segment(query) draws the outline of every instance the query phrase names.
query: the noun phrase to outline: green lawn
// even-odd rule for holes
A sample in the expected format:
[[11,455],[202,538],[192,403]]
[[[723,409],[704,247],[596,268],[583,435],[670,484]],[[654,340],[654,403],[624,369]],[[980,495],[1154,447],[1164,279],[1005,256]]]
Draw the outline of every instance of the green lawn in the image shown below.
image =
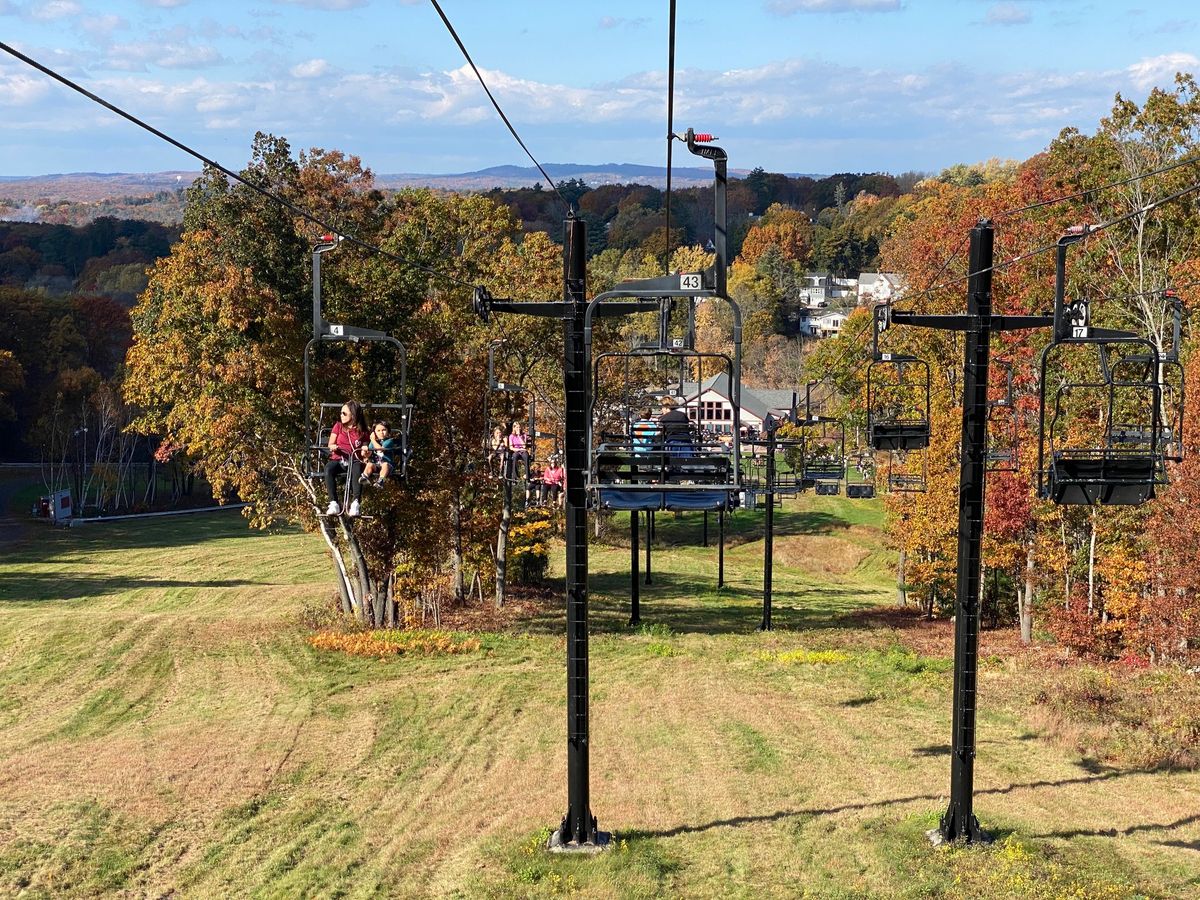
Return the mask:
[[[773,633],[756,633],[761,611],[762,513],[738,513],[729,523],[726,589],[716,591],[716,548],[700,548],[700,516],[659,515],[652,585],[642,587],[642,629],[628,629],[628,545],[591,547],[592,805],[601,827],[615,833],[614,849],[596,858],[548,856],[540,847],[565,811],[565,653],[561,610],[552,607],[501,634],[483,635],[481,651],[451,657],[355,658],[311,649],[296,618],[302,607],[328,598],[333,590],[320,540],[296,533],[252,534],[235,512],[62,530],[36,529],[0,562],[0,896],[117,896],[708,897],[1200,897],[1200,774],[1101,764],[1046,731],[1030,700],[1048,679],[1034,657],[984,653],[976,811],[999,840],[989,848],[931,848],[924,836],[945,807],[949,767],[950,641],[944,626],[915,653],[905,629],[862,611],[888,607],[895,592],[890,557],[880,546],[877,503],[802,496],[777,512]],[[611,540],[628,536],[618,520]]]

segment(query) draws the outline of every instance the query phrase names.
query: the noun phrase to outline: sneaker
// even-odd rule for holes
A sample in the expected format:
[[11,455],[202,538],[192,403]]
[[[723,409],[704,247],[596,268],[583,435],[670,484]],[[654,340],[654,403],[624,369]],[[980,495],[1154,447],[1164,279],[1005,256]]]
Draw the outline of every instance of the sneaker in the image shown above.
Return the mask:
[[360,505],[358,500],[353,500],[350,505],[346,515],[349,517],[357,517],[360,513]]
[[366,484],[370,483],[370,478],[366,473],[360,475],[359,482],[362,484]]
[[388,480],[387,478],[380,478],[374,483],[374,487],[379,488],[383,488],[386,484]]
[[331,501],[326,510],[326,515],[331,516],[336,516],[341,514],[341,505],[336,501]]

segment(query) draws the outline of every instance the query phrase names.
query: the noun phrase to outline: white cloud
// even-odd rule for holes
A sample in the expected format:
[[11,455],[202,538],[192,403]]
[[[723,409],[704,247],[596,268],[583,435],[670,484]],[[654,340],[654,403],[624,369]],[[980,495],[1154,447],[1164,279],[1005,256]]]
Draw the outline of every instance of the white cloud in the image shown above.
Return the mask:
[[1023,9],[1012,3],[995,3],[988,10],[985,17],[985,24],[1007,26],[1027,24],[1031,21],[1031,16],[1028,11]]
[[120,16],[112,14],[104,15],[91,15],[85,18],[81,27],[93,38],[99,40],[107,40],[115,30],[128,27],[128,22]]
[[45,21],[52,21],[77,15],[83,11],[80,5],[72,0],[48,0],[48,2],[36,3],[30,8],[30,15],[35,19]]
[[1176,52],[1142,60],[1128,67],[1126,71],[1135,86],[1144,91],[1156,85],[1162,86],[1172,84],[1175,73],[1182,71],[1195,71],[1200,65],[1200,59],[1190,53]]
[[143,3],[149,6],[163,8],[172,8],[182,6],[187,4],[190,0],[142,0]]
[[883,12],[897,11],[901,9],[901,0],[769,0],[766,7],[770,12],[780,15],[791,15],[797,13]]
[[47,79],[36,74],[27,74],[17,71],[0,70],[0,107],[28,107],[40,103],[49,93],[50,83]]
[[[1183,52],[1146,59],[1130,67],[1059,72],[1032,69],[1006,74],[966,65],[921,67],[884,63],[860,66],[798,57],[726,71],[685,68],[677,71],[676,123],[719,133],[737,166],[762,163],[779,171],[841,171],[857,167],[932,167],[993,156],[1024,158],[1042,149],[1067,125],[1089,131],[1109,112],[1117,90],[1136,101],[1153,83],[1170,88],[1175,69],[1200,69],[1200,60]],[[213,156],[236,167],[256,129],[287,136],[296,147],[331,144],[364,157],[378,170],[447,170],[451,158],[506,159],[510,140],[469,67],[422,71],[401,67],[350,73],[320,57],[297,62],[278,80],[225,80],[196,73],[125,76],[90,66],[89,89],[185,141],[212,149]],[[593,161],[601,156],[637,161],[646,140],[661,130],[666,73],[651,68],[613,82],[579,86],[543,82],[488,68],[483,77],[521,134],[544,161]],[[0,106],[14,131],[61,148],[100,128],[120,139],[124,125],[100,107],[91,109],[17,67],[0,65]],[[136,72],[169,65],[181,70],[213,59],[215,52],[191,33],[171,31],[111,48],[114,60]],[[393,161],[398,134],[414,152],[406,164]],[[987,97],[982,103],[963,102],[970,96]]]
[[170,28],[151,32],[145,40],[105,43],[102,49],[101,67],[123,71],[145,71],[154,66],[171,69],[197,69],[209,67],[223,63],[224,58],[217,48],[205,39],[198,39],[196,30],[189,26],[178,25]]
[[324,59],[317,58],[295,65],[289,71],[293,78],[314,78],[322,76],[330,71],[330,64]]

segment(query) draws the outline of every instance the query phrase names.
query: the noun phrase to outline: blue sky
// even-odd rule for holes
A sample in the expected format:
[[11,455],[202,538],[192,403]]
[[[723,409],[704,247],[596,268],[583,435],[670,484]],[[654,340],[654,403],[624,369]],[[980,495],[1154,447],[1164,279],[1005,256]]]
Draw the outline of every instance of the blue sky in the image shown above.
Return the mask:
[[[1119,92],[1140,103],[1154,85],[1170,88],[1177,69],[1200,74],[1200,30],[1193,3],[1147,0],[1139,4],[1088,0],[739,0],[677,0],[676,127],[714,131],[728,150],[732,167],[794,172],[938,170],[956,162],[1029,157],[1068,125],[1091,132]],[[0,38],[229,167],[243,166],[256,129],[286,136],[296,149],[318,146],[357,154],[377,172],[458,172],[527,161],[496,116],[428,0],[0,0]],[[540,161],[664,163],[668,0],[440,0],[509,117]],[[0,53],[0,175],[187,170],[199,168],[191,158],[7,56]]]

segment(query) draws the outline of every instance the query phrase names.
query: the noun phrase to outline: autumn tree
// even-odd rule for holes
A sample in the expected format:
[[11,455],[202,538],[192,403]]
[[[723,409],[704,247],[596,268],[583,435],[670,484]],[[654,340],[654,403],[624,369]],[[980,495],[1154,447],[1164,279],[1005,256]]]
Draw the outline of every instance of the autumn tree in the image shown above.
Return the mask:
[[[366,499],[374,518],[368,526],[339,517],[335,528],[315,515],[324,498],[302,464],[305,424],[302,361],[311,318],[310,248],[317,229],[244,185],[231,185],[221,173],[209,172],[192,187],[183,238],[157,266],[134,314],[135,340],[128,359],[127,397],[144,411],[136,424],[186,452],[219,495],[247,500],[252,522],[295,521],[322,533],[330,545],[344,608],[377,625],[389,621],[399,585],[437,581],[448,564],[462,570],[461,539],[475,527],[467,510],[493,510],[469,460],[483,445],[480,398],[488,336],[471,313],[464,285],[493,281],[542,286],[551,244],[543,237],[523,248],[510,212],[481,197],[438,196],[428,191],[405,191],[388,197],[374,189],[372,175],[356,158],[317,149],[294,159],[285,140],[259,134],[242,176],[389,253],[387,257],[345,244],[326,261],[322,288],[325,320],[387,331],[407,346],[409,397],[418,413],[412,435],[414,462],[407,485]],[[322,343],[312,368],[313,394],[329,402],[395,396],[400,374],[396,359],[375,347]]]

